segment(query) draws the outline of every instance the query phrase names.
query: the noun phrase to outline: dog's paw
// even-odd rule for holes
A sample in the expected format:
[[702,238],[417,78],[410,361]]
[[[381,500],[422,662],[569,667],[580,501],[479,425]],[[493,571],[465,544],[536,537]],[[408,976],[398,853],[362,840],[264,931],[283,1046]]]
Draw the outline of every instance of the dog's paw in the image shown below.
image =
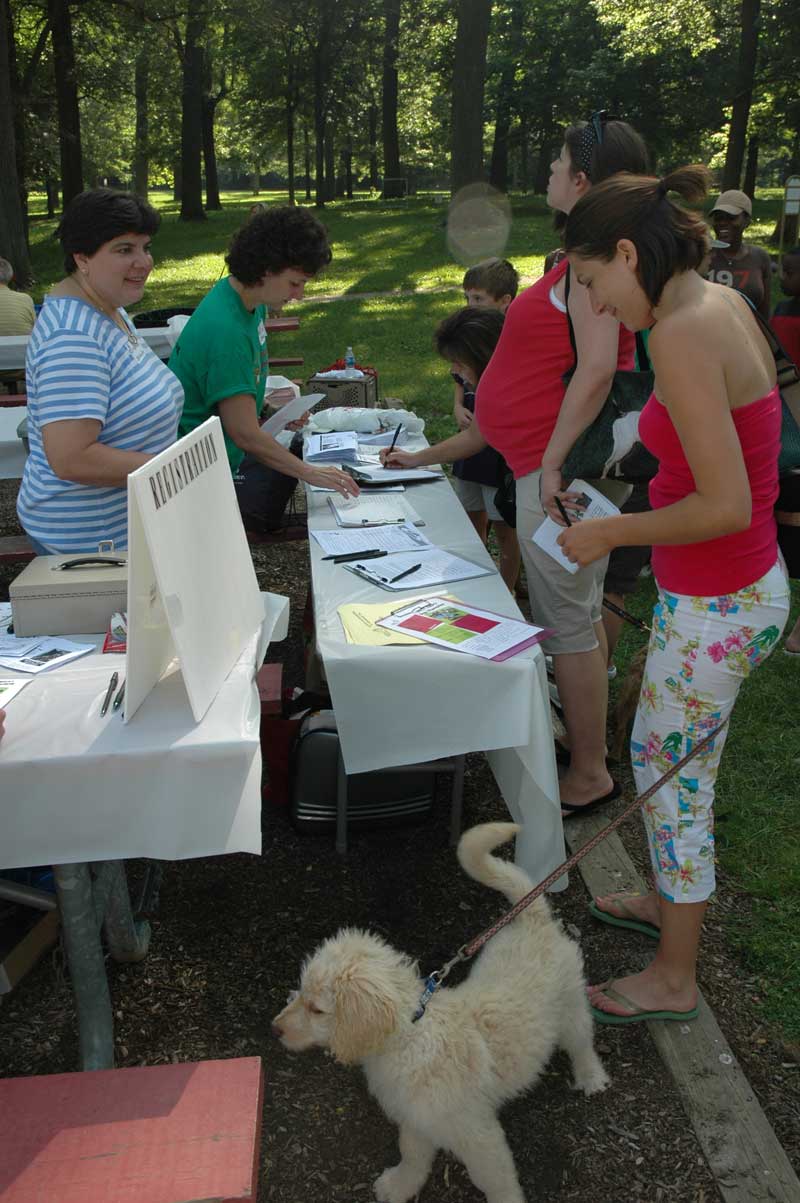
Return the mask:
[[415,1189],[410,1190],[403,1174],[401,1166],[395,1166],[384,1171],[374,1184],[375,1197],[378,1203],[404,1203],[413,1198],[416,1193]]
[[598,1060],[597,1066],[582,1075],[580,1079],[575,1081],[574,1088],[581,1091],[588,1096],[604,1091],[610,1085],[611,1081],[610,1077]]

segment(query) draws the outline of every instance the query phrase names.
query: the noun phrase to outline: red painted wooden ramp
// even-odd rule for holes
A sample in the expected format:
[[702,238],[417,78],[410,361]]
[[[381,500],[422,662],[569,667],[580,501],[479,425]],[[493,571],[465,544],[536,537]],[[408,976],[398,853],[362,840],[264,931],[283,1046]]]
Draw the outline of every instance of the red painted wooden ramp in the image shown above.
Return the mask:
[[256,1203],[262,1088],[261,1058],[227,1060],[0,1080],[0,1200],[4,1203]]

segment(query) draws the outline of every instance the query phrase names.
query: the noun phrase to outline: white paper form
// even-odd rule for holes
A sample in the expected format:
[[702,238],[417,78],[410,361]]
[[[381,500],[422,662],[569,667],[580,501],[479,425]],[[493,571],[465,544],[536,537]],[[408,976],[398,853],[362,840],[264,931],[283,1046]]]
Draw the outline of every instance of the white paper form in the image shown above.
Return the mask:
[[34,646],[18,657],[3,656],[1,662],[4,666],[13,670],[28,673],[36,673],[48,671],[95,650],[94,644],[78,644],[72,641],[57,637],[47,637],[37,641]]
[[358,463],[351,465],[357,480],[361,475],[373,482],[389,483],[396,482],[424,482],[444,479],[444,473],[435,469],[423,468],[386,468],[378,466],[363,466]]
[[385,551],[392,553],[432,547],[431,541],[411,524],[407,522],[397,525],[388,525],[363,529],[313,530],[311,534],[321,547],[325,554],[345,554],[353,552],[362,552],[373,549]]
[[0,663],[7,658],[16,659],[26,654],[41,641],[42,636],[30,637],[17,637],[3,633],[0,627]]
[[410,522],[417,526],[424,525],[423,519],[403,497],[385,499],[362,495],[356,498],[347,499],[331,496],[327,499],[339,526],[346,527],[377,526]]
[[348,562],[343,566],[356,575],[368,580],[382,588],[393,591],[439,585],[454,581],[490,575],[497,570],[477,564],[436,547],[426,550],[397,553],[373,561],[369,560]]
[[289,422],[298,420],[305,413],[311,410],[321,401],[325,399],[325,394],[312,394],[305,396],[299,396],[283,405],[260,427],[264,432],[273,436],[285,428]]
[[4,707],[30,682],[26,679],[18,678],[5,678],[0,676],[0,707]]
[[[620,509],[597,490],[582,479],[574,479],[565,491],[580,495],[581,510],[566,508],[573,523],[589,519],[620,515]],[[579,566],[568,559],[557,541],[565,528],[548,516],[531,538],[534,543],[572,574],[578,573]]]
[[352,431],[344,431],[310,435],[306,443],[303,458],[307,463],[338,463],[342,461],[354,461],[358,455],[358,442],[356,433]]

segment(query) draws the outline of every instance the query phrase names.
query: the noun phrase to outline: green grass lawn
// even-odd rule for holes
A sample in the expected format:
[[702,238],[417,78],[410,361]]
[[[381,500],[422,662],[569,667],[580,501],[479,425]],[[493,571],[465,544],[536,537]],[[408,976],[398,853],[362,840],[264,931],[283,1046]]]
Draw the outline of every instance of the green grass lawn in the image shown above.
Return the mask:
[[[290,307],[301,319],[300,331],[271,338],[271,354],[303,355],[303,369],[286,369],[290,375],[310,375],[353,347],[358,361],[376,366],[381,395],[400,397],[426,421],[431,442],[454,431],[451,413],[452,387],[447,370],[432,348],[432,332],[437,322],[461,304],[460,285],[465,268],[451,259],[446,242],[444,197],[429,195],[386,204],[365,196],[329,205],[321,216],[333,241],[334,257],[330,268],[307,288],[307,300]],[[749,965],[763,979],[762,996],[766,1017],[781,1024],[788,1037],[800,1040],[800,847],[796,834],[800,827],[800,663],[778,651],[743,688],[718,782],[718,858],[725,873],[752,902],[729,930]],[[180,224],[170,195],[157,193],[151,198],[164,215],[154,246],[156,264],[140,309],[196,304],[219,277],[229,237],[243,221],[254,198],[248,193],[223,193],[224,210],[202,223]],[[543,198],[516,200],[506,253],[527,283],[540,274],[544,255],[558,243]],[[31,238],[37,300],[62,274],[59,248],[52,235],[56,223],[43,216],[42,198],[34,198]],[[756,201],[751,238],[767,240],[779,208],[778,190],[772,190]],[[645,580],[630,605],[645,618],[652,603],[652,581]],[[366,299],[347,294],[435,288],[442,291]],[[620,667],[637,647],[641,636],[625,633],[619,649]],[[792,623],[800,607],[800,587],[795,586]],[[266,202],[284,201],[284,194],[260,194]],[[332,303],[313,299],[333,295],[343,298]],[[773,301],[781,294],[773,281]]]

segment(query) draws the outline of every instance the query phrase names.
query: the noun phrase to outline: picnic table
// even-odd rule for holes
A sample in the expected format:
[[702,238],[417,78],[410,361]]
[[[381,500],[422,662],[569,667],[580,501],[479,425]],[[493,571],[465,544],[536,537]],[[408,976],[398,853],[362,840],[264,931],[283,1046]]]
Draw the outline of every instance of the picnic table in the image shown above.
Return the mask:
[[[113,1024],[100,931],[103,924],[112,957],[121,960],[140,960],[147,951],[150,930],[132,914],[124,869],[125,858],[176,860],[231,852],[261,853],[261,803],[260,702],[253,678],[270,641],[284,638],[288,627],[288,599],[264,593],[265,615],[261,632],[251,640],[200,724],[194,721],[180,672],[168,671],[128,724],[111,711],[102,719],[99,712],[112,669],[125,666],[117,657],[96,652],[57,670],[36,676],[10,704],[0,756],[0,795],[3,799],[3,869],[49,864],[53,867],[78,1015],[82,1069],[113,1067]],[[75,636],[74,641],[102,643],[98,636]]]

